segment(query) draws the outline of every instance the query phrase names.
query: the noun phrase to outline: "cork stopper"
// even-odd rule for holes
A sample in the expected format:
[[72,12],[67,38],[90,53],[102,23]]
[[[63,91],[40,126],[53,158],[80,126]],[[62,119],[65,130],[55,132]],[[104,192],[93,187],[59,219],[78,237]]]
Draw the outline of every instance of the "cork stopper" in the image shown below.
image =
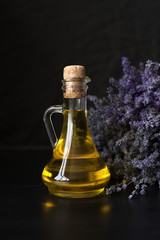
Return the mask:
[[85,70],[84,66],[78,65],[69,65],[71,66],[66,66],[64,69],[63,74],[64,82],[63,80],[64,88],[64,98],[81,98],[86,96],[86,90],[87,88],[84,80],[85,78]]
[[65,79],[80,78],[84,78],[85,76],[85,70],[84,66],[78,65],[69,65],[71,66],[66,66],[64,69],[63,74],[63,78]]

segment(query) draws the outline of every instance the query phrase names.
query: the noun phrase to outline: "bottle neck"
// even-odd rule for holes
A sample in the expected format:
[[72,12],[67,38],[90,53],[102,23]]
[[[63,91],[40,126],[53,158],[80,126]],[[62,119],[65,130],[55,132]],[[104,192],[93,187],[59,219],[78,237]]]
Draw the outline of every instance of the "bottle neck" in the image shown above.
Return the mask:
[[64,111],[63,112],[63,124],[61,136],[62,139],[66,139],[67,143],[70,144],[74,142],[74,145],[79,144],[80,138],[83,139],[85,139],[87,135],[89,136],[90,134],[88,126],[87,115],[87,101],[86,97],[82,97],[84,98],[64,98],[64,102],[63,107]]
[[67,110],[87,110],[87,98],[86,96],[82,98],[64,98],[64,109]]

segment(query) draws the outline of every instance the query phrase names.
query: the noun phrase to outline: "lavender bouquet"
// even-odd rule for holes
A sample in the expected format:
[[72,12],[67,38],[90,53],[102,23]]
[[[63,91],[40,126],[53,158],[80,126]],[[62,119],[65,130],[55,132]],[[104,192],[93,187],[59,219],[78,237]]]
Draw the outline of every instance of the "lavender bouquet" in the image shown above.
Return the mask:
[[134,187],[128,198],[130,199],[136,194],[145,194],[147,187],[156,183],[160,186],[160,76],[158,72],[160,65],[158,62],[147,61],[146,64],[140,63],[138,69],[131,65],[129,60],[125,57],[122,58],[123,75],[121,79],[117,80],[113,78],[109,78],[110,86],[106,92],[106,96],[100,99],[95,96],[88,95],[88,99],[93,102],[94,106],[89,109],[88,114],[88,120],[92,136],[96,146],[101,155],[102,159],[104,159],[110,171],[115,184],[106,189],[106,193],[110,194],[115,191],[120,191],[127,188],[128,185],[133,184]]

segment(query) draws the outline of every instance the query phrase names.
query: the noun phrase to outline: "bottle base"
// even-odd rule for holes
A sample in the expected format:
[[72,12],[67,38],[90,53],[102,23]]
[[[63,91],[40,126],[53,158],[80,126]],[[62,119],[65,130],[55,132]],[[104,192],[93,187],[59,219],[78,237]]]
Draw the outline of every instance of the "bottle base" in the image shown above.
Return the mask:
[[103,188],[96,190],[89,191],[83,192],[72,192],[72,193],[60,191],[56,191],[55,189],[49,188],[48,187],[49,192],[53,195],[55,195],[59,197],[68,198],[88,198],[96,196],[104,192],[104,188]]

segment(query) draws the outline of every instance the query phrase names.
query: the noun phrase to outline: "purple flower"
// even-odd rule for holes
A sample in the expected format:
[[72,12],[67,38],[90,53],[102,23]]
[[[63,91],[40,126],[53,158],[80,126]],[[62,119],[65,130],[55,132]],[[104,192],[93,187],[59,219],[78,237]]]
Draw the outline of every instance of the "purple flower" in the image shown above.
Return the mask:
[[144,195],[145,193],[144,189],[143,191],[142,189],[140,192],[141,195]]
[[[91,133],[96,146],[102,157],[105,161],[111,172],[111,176],[116,182],[116,187],[112,188],[112,186],[109,186],[108,193],[112,193],[115,191],[121,191],[121,189],[126,189],[126,186],[131,183],[134,185],[135,189],[129,197],[130,199],[138,192],[143,195],[145,193],[147,184],[153,184],[160,181],[160,97],[160,77],[159,72],[160,64],[149,60],[144,64],[140,62],[139,68],[133,67],[127,57],[122,57],[122,77],[119,79],[110,78],[109,81],[110,85],[106,91],[106,95],[102,98],[98,98],[95,96],[88,96],[88,99],[93,102],[95,108],[90,108],[88,112],[88,120]],[[124,183],[119,181],[119,179],[123,179]]]

